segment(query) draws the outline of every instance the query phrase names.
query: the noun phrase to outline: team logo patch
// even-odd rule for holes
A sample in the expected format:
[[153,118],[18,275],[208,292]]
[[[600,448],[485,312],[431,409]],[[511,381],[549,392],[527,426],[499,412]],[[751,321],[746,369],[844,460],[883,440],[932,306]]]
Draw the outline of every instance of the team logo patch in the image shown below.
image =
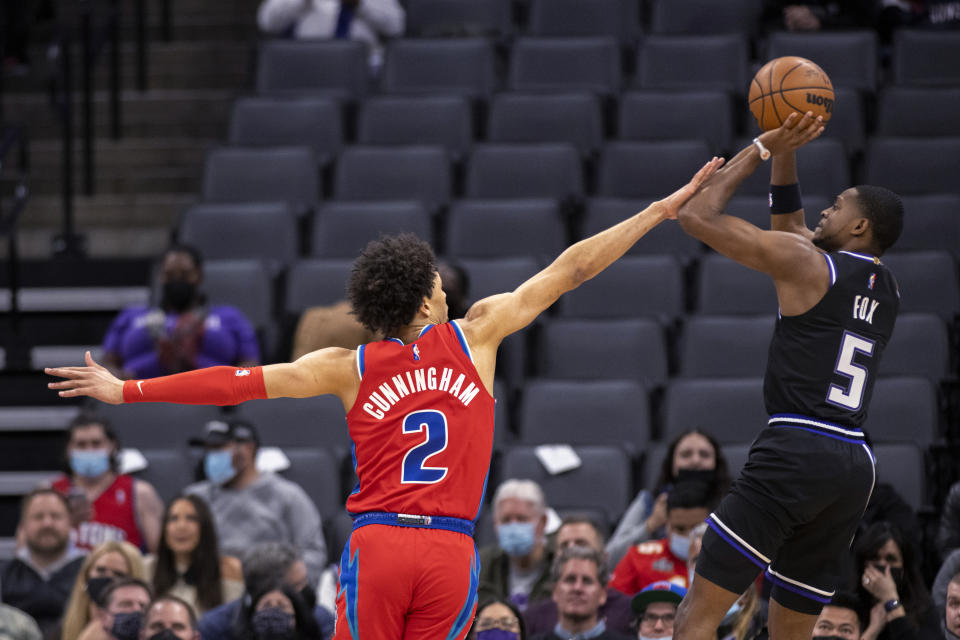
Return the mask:
[[876,273],[871,273],[868,282],[868,288],[873,291],[874,287],[876,278]]
[[240,369],[235,372],[235,377],[240,377],[249,376],[252,372],[248,369]]
[[413,345],[412,352],[414,361],[419,361],[420,359],[420,353],[419,349],[417,345]]
[[669,560],[665,558],[662,558],[657,560],[652,564],[652,568],[657,571],[664,572],[673,572],[673,563]]

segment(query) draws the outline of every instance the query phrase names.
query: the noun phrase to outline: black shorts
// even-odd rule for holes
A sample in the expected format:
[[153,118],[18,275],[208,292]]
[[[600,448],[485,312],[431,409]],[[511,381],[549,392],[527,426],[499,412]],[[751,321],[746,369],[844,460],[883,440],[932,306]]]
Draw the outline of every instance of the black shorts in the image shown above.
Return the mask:
[[695,572],[734,593],[743,593],[761,570],[774,585],[770,596],[791,610],[816,615],[833,594],[841,576],[841,567],[875,483],[875,461],[862,432],[810,417],[776,415],[754,441],[742,473],[714,513],[710,514]]

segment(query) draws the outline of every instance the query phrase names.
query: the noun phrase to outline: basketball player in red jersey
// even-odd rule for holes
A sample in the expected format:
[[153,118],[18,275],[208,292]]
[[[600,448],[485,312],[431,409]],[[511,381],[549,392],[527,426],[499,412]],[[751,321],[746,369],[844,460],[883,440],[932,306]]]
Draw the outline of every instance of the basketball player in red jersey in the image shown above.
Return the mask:
[[632,217],[567,249],[549,266],[513,291],[477,301],[460,321],[448,322],[445,298],[430,246],[411,235],[384,238],[369,244],[354,265],[348,293],[358,320],[370,329],[392,337],[354,349],[329,348],[309,353],[294,362],[250,368],[217,367],[146,380],[120,381],[86,354],[87,366],[47,369],[48,374],[68,379],[48,385],[63,397],[90,396],[109,403],[156,401],[195,404],[231,405],[255,398],[302,397],[334,393],[345,407],[358,479],[346,507],[354,516],[354,530],[341,558],[335,639],[465,638],[474,616],[479,568],[472,532],[481,507],[492,449],[494,412],[493,386],[497,347],[505,337],[523,328],[563,295],[604,270],[661,220],[675,217],[677,210],[723,162],[714,157],[684,187]]

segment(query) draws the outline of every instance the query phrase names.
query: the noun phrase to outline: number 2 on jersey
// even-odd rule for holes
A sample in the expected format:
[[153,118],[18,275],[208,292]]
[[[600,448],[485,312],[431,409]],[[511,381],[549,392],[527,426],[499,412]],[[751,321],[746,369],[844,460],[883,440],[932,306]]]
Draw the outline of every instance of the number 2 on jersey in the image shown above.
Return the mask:
[[861,406],[866,385],[868,370],[864,367],[855,363],[854,359],[858,353],[873,356],[875,343],[848,331],[844,333],[834,371],[839,374],[849,379],[849,385],[847,389],[835,384],[831,384],[827,397],[828,402],[856,411]]
[[447,467],[428,467],[424,465],[428,458],[444,450],[447,444],[447,421],[445,416],[442,412],[435,410],[422,410],[408,414],[404,419],[402,426],[403,433],[407,434],[427,432],[425,441],[409,450],[404,457],[402,465],[401,481],[404,485],[410,483],[421,484],[431,484],[441,481],[447,473]]

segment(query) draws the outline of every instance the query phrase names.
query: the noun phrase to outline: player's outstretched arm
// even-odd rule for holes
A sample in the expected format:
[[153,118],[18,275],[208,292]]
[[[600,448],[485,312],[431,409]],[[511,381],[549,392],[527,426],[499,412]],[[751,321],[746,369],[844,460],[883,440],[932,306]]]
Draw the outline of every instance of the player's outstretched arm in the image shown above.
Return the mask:
[[623,255],[639,239],[663,220],[676,217],[676,212],[723,163],[722,159],[714,158],[700,169],[690,182],[662,200],[655,202],[644,210],[612,227],[570,246],[546,268],[522,284],[513,292],[496,295],[479,301],[472,306],[466,315],[463,329],[468,332],[472,344],[497,346],[504,337],[525,327],[562,295],[595,276]]
[[804,211],[801,205],[794,210],[792,205],[786,203],[790,201],[788,194],[795,193],[799,197],[799,183],[795,151],[774,154],[771,159],[771,171],[770,188],[774,207],[786,205],[791,211],[785,210],[778,212],[771,208],[771,230],[798,234],[810,240],[813,236],[813,232],[806,226]]

